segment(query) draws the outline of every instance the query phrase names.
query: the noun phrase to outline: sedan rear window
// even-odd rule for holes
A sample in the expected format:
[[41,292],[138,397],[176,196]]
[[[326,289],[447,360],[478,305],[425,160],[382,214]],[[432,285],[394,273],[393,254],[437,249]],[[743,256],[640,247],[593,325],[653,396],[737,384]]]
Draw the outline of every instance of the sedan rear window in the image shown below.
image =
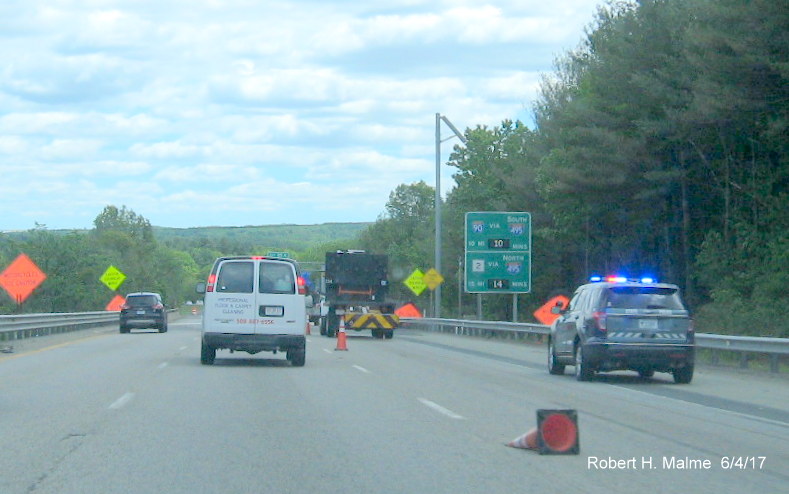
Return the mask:
[[677,288],[640,286],[623,286],[608,288],[606,298],[605,307],[609,308],[628,309],[658,309],[681,310],[685,309],[679,296]]
[[150,307],[158,303],[156,297],[152,295],[140,295],[138,296],[129,296],[126,300],[126,304],[131,307]]

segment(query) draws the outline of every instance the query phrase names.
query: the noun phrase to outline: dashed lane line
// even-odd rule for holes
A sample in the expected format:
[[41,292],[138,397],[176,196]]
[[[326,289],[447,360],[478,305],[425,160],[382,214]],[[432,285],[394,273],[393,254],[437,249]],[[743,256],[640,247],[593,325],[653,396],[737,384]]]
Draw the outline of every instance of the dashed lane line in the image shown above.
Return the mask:
[[457,420],[464,420],[464,417],[436,403],[431,401],[424,398],[418,398],[419,401],[426,406],[450,418]]
[[352,367],[364,373],[371,373],[370,371],[363,367],[356,365],[352,365]]
[[115,410],[123,408],[126,405],[134,398],[134,393],[127,392],[110,405],[108,408]]

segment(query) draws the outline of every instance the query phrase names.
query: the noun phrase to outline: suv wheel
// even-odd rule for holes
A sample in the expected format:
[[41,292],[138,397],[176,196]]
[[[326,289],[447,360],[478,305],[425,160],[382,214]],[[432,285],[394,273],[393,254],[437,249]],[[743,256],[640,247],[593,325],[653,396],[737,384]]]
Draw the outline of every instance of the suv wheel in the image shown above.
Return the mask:
[[686,384],[690,383],[693,377],[694,369],[694,365],[690,364],[684,367],[675,369],[672,371],[675,383],[680,384]]
[[575,376],[578,381],[588,381],[592,379],[593,373],[583,358],[583,349],[580,343],[576,345],[575,356]]
[[119,332],[122,334],[127,333],[129,333],[129,328],[124,325],[121,325],[119,328]]
[[565,369],[565,365],[557,362],[556,358],[554,345],[552,340],[549,340],[548,351],[548,370],[550,374],[556,375],[560,375],[564,374]]
[[215,360],[216,354],[216,349],[206,345],[207,344],[203,341],[201,345],[201,364],[206,365],[213,365]]

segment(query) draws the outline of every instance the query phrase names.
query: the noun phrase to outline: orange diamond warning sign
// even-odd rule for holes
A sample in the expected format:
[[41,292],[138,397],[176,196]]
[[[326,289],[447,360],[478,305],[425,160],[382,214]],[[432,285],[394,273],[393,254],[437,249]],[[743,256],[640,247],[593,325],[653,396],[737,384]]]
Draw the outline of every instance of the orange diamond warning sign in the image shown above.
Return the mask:
[[125,301],[125,298],[119,295],[115,295],[115,297],[109,302],[105,308],[106,311],[120,311]]
[[23,253],[18,256],[0,275],[0,284],[17,304],[24,302],[30,295],[46,278],[46,274],[41,271],[38,267],[27,255]]
[[534,312],[534,317],[541,323],[545,325],[550,325],[560,316],[554,313],[550,310],[560,302],[561,302],[561,307],[566,308],[570,300],[565,295],[559,295],[552,298]]

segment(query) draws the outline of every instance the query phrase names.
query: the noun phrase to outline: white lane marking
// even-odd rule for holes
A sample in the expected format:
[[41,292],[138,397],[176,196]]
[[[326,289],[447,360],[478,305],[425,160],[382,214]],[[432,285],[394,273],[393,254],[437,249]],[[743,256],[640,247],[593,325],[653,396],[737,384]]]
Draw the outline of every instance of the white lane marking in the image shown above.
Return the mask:
[[179,348],[179,351],[183,351],[187,349],[189,347],[185,346],[183,346]]
[[325,348],[323,348],[323,351],[329,354],[332,354],[333,352]]
[[422,398],[417,399],[423,404],[428,407],[450,418],[459,420],[463,420],[464,417],[429,400]]
[[356,365],[352,365],[352,367],[364,373],[370,373],[370,371],[360,366]]
[[158,368],[161,369],[163,369],[168,366],[168,362],[164,362],[160,364],[159,364]]
[[127,392],[110,405],[108,409],[120,409],[131,401],[134,397],[134,393]]
[[643,394],[651,398],[658,398],[676,403],[678,407],[684,407],[695,406],[704,409],[711,409],[716,412],[721,412],[726,413],[750,420],[766,423],[770,423],[776,425],[785,427],[786,423],[763,417],[756,415],[751,415],[741,412],[734,411],[703,404],[686,401],[676,398],[666,396],[656,395],[643,391],[625,387],[623,386],[617,386],[618,388],[636,393]]

